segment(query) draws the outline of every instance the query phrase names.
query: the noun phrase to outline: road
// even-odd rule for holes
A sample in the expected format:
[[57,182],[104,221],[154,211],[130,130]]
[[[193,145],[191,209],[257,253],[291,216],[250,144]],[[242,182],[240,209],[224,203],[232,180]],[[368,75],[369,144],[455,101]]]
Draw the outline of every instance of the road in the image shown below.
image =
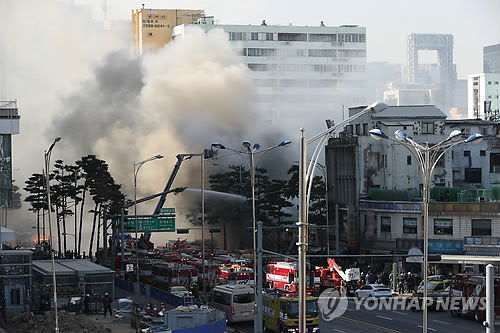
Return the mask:
[[[422,312],[415,312],[401,309],[395,310],[380,309],[376,308],[371,310],[366,308],[362,305],[357,310],[355,301],[350,298],[346,312],[341,316],[330,321],[320,320],[320,332],[339,333],[422,333],[423,317]],[[453,318],[448,311],[428,311],[428,332],[448,333],[480,333],[485,332],[485,328],[480,324],[469,319]],[[244,333],[253,333],[253,322],[230,325]]]

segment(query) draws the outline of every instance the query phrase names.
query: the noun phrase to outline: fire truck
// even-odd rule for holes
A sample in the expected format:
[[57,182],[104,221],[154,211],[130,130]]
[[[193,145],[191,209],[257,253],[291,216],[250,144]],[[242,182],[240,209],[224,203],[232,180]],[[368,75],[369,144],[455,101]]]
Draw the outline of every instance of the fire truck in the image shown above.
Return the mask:
[[[287,332],[298,331],[299,305],[299,299],[298,294],[279,288],[267,289],[263,296],[263,309],[264,331]],[[306,298],[306,333],[319,333],[318,298],[308,295]]]
[[254,272],[252,268],[240,266],[239,264],[223,264],[219,266],[219,280],[220,284],[243,284],[254,285]]
[[[269,288],[279,288],[293,292],[298,290],[298,274],[296,270],[296,263],[288,262],[277,262],[266,265],[266,283]],[[320,277],[318,272],[314,271],[310,271],[306,278],[306,291],[313,293],[319,291],[320,283]]]
[[[451,315],[459,317],[472,317],[476,321],[482,323],[486,317],[486,311],[484,307],[486,294],[486,277],[482,275],[462,273],[464,274],[458,274],[452,279],[450,289],[449,296],[451,300],[456,300],[452,303],[454,307],[450,309]],[[500,316],[500,276],[495,275],[494,280],[494,307],[495,317]]]
[[346,289],[347,295],[354,295],[355,290],[360,286],[358,285],[360,278],[360,272],[359,268],[349,268],[344,272],[338,265],[333,258],[328,258],[327,260],[329,267],[327,268],[320,268],[316,270],[320,272],[320,292],[328,288],[345,287]]

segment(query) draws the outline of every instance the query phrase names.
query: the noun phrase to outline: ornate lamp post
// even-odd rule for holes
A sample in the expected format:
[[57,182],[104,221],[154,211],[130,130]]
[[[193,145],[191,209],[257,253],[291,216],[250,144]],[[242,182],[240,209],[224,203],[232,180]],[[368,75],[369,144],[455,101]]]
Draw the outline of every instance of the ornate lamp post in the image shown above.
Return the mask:
[[444,154],[458,144],[467,143],[480,143],[484,137],[480,134],[475,134],[470,136],[466,139],[462,139],[463,132],[456,130],[451,132],[448,138],[435,145],[430,146],[427,142],[423,146],[410,139],[403,130],[397,130],[394,134],[395,138],[391,138],[386,135],[379,129],[373,129],[369,131],[370,136],[376,140],[387,139],[402,145],[417,159],[420,172],[423,178],[423,193],[424,221],[423,225],[424,229],[424,255],[423,262],[424,268],[423,277],[424,285],[423,318],[423,332],[427,333],[428,329],[428,310],[426,302],[428,292],[427,287],[428,283],[427,279],[428,273],[428,205],[430,194],[430,184],[433,171],[437,163]]

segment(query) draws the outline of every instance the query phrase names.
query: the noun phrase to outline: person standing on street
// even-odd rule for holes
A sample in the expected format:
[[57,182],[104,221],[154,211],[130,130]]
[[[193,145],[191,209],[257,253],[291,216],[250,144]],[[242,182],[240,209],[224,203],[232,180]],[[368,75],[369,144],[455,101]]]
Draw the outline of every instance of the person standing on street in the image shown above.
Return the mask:
[[109,311],[110,316],[112,316],[112,312],[111,307],[112,300],[108,293],[105,293],[105,295],[102,302],[103,302],[104,310],[104,317],[106,317],[106,314],[109,309]]

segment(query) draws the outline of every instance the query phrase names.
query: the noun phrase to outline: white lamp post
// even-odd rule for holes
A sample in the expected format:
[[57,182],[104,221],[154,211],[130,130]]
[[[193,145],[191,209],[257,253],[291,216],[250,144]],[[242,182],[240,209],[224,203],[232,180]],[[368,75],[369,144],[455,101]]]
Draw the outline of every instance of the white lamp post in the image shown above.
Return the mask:
[[[279,147],[285,147],[291,144],[290,140],[285,140],[276,145],[260,150],[260,145],[256,143],[252,149],[250,141],[245,141],[241,144],[248,150],[246,152],[229,148],[219,143],[212,144],[213,147],[221,149],[227,149],[235,152],[239,154],[248,154],[249,158],[249,166],[251,181],[252,203],[252,219],[254,266],[254,282],[256,286],[255,290],[256,296],[256,305],[257,315],[254,320],[254,331],[258,333],[262,333],[263,331],[262,323],[263,319],[262,292],[262,269],[260,266],[257,275],[257,262],[256,229],[256,217],[255,194],[255,179],[256,167],[261,158],[269,151]],[[262,154],[256,162],[254,157],[257,152]],[[262,249],[258,249],[259,253],[260,253]]]
[[451,132],[448,138],[435,145],[431,146],[427,143],[423,146],[410,139],[404,131],[398,129],[394,134],[395,138],[391,138],[386,135],[379,129],[373,129],[369,131],[370,136],[376,140],[387,139],[402,145],[417,159],[420,171],[423,178],[423,195],[424,217],[424,270],[423,275],[424,287],[423,316],[423,332],[427,333],[428,329],[428,322],[427,294],[428,257],[428,205],[430,194],[430,185],[432,173],[437,163],[444,154],[455,146],[462,143],[479,143],[483,140],[483,135],[477,134],[471,135],[466,139],[462,139],[462,131],[456,130]]
[[151,161],[163,158],[164,156],[158,154],[140,162],[134,163],[134,206],[135,224],[136,256],[136,277],[137,283],[140,283],[139,276],[139,263],[138,242],[138,231],[137,208],[137,176],[141,166],[150,161]]
[[60,141],[62,137],[56,137],[53,142],[49,148],[44,154],[44,158],[46,178],[46,187],[48,210],[48,219],[49,229],[50,245],[52,268],[52,274],[53,292],[55,312],[55,332],[57,333],[59,332],[58,317],[57,289],[56,280],[55,261],[54,254],[52,238],[53,239],[52,233],[51,222],[51,209],[50,186],[50,181],[49,177],[50,173],[49,171],[50,167],[50,160],[52,151],[56,143]]
[[[306,138],[304,134],[304,129],[301,129],[299,161],[299,222],[297,223],[299,230],[298,241],[299,273],[299,332],[306,332],[306,285],[300,281],[306,281],[306,255],[308,244],[307,234],[308,232],[308,210],[312,185],[312,176],[315,170],[319,156],[329,137],[334,134],[336,130],[356,119],[369,113],[375,113],[380,112],[386,109],[387,105],[383,103],[374,103],[356,114],[329,128],[308,140]],[[314,151],[308,166],[307,165],[307,145],[318,140],[320,140]]]

